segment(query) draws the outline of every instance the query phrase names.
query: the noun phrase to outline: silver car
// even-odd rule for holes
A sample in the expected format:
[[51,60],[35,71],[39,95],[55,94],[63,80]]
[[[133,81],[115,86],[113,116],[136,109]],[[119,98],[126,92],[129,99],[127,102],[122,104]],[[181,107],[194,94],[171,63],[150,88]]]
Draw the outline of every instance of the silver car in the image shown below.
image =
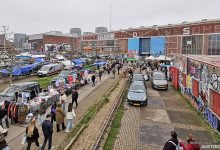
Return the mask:
[[129,104],[138,105],[147,105],[147,94],[145,86],[143,82],[139,81],[140,82],[133,82],[130,87],[128,92],[127,99],[127,100]]
[[152,82],[151,80],[153,89],[163,89],[167,90],[168,88],[168,83],[166,78],[164,74],[161,72],[155,71],[157,72],[153,72],[152,77]]

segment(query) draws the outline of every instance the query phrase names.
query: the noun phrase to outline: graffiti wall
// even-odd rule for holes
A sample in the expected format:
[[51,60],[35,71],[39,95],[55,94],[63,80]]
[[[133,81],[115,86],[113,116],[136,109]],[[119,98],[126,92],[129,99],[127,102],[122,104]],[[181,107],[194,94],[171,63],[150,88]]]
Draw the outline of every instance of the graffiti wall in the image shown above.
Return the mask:
[[214,67],[210,65],[187,58],[181,58],[183,59],[179,59],[179,72],[180,70],[179,77],[179,85],[181,92],[190,102],[197,110],[204,114],[204,118],[209,122],[212,127],[219,131],[220,131],[220,68]]

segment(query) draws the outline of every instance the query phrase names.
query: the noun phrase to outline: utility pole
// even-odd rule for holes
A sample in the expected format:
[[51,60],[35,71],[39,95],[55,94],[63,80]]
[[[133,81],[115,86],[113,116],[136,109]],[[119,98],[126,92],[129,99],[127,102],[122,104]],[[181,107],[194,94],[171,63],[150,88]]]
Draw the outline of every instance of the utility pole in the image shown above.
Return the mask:
[[111,30],[111,26],[112,14],[112,5],[110,5],[110,32]]

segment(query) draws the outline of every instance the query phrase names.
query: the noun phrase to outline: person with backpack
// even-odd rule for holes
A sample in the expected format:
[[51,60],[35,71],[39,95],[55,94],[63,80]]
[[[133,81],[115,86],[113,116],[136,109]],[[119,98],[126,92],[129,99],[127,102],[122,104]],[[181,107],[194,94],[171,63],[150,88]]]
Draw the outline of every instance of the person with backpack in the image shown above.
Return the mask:
[[68,133],[69,131],[73,126],[73,119],[77,117],[76,116],[74,109],[72,107],[72,103],[69,103],[68,108],[68,110],[66,114],[67,122],[67,127],[65,131],[66,132]]
[[51,107],[51,113],[50,111],[51,117],[51,122],[53,126],[53,122],[57,121],[56,120],[56,108],[57,106],[55,101]]
[[177,133],[175,131],[171,131],[171,137],[165,144],[163,150],[181,150],[180,147],[179,141],[177,137]]
[[77,103],[78,97],[79,95],[77,90],[75,89],[73,89],[72,94],[72,103],[73,105],[75,101],[76,105],[76,109],[78,106],[78,101]]
[[34,141],[35,143],[35,145],[40,148],[39,142],[38,141],[39,137],[39,133],[37,128],[36,125],[36,120],[37,119],[33,118],[28,126],[27,125],[26,131],[26,135],[27,145],[28,143],[27,148],[27,150],[30,150],[31,145]]

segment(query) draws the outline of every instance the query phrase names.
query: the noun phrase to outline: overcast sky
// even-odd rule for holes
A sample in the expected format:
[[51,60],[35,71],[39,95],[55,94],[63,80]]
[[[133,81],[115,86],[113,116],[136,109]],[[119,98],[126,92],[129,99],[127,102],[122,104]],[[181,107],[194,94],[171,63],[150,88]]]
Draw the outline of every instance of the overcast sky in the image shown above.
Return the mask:
[[65,33],[69,32],[71,27],[81,27],[83,32],[95,32],[95,27],[100,26],[110,27],[110,6],[112,6],[112,30],[125,29],[124,28],[157,25],[162,25],[178,23],[185,21],[198,21],[204,19],[220,19],[219,7],[220,5],[220,0],[0,0],[0,26],[10,25],[10,32],[31,34],[40,33],[51,31],[61,31]]

